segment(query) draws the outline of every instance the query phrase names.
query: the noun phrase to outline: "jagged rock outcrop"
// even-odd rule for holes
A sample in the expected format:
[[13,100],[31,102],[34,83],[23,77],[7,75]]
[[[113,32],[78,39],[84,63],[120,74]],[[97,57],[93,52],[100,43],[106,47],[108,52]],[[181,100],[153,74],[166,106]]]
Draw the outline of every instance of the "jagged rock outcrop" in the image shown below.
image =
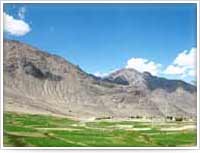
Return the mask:
[[78,67],[72,64],[61,57],[44,52],[23,43],[16,41],[4,40],[4,56],[3,67],[4,76],[3,80],[4,86],[4,111],[13,111],[29,113],[51,114],[71,116],[81,118],[111,116],[117,118],[125,118],[133,116],[161,117],[170,116],[196,117],[196,87],[179,80],[169,80],[153,76],[147,72],[141,73],[133,69],[125,69],[119,70],[104,78],[99,78],[85,72]]

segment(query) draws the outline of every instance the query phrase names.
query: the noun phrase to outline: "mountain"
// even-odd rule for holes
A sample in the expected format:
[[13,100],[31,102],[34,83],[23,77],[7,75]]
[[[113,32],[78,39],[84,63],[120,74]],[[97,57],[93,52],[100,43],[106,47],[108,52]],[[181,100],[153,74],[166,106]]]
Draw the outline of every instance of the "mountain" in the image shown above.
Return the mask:
[[3,53],[3,63],[4,103],[4,111],[12,111],[24,113],[61,115],[78,118],[80,119],[93,117],[98,118],[106,117],[123,118],[127,118],[136,116],[147,117],[163,117],[168,116],[194,118],[196,117],[196,87],[194,86],[179,80],[167,80],[167,79],[154,76],[147,72],[141,73],[133,69],[121,69],[111,74],[105,78],[101,78],[85,72],[80,68],[61,57],[47,53],[38,49],[17,41],[4,40]]
[[145,72],[141,73],[133,69],[129,69],[122,69],[110,74],[110,75],[103,79],[114,83],[125,85],[134,86],[140,87],[147,88],[152,91],[153,90],[159,89],[163,89],[167,92],[173,92],[177,90],[178,88],[182,88],[182,89],[187,91],[193,93],[196,91],[196,87],[183,81],[179,80],[170,80],[163,78],[155,76],[152,76],[149,72]]

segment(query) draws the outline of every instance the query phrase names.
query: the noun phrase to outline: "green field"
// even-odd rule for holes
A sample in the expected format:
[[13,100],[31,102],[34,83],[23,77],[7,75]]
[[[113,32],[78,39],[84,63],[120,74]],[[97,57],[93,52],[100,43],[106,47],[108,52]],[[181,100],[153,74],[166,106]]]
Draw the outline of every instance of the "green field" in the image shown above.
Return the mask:
[[182,127],[186,126],[190,127],[196,124],[192,122],[178,122],[156,123],[136,121],[115,121],[103,120],[87,122],[76,121],[65,118],[42,115],[35,115],[21,114],[6,112],[4,115],[4,147],[158,147],[169,147],[182,146],[186,147],[191,146],[196,146],[196,131],[194,128],[188,129]]

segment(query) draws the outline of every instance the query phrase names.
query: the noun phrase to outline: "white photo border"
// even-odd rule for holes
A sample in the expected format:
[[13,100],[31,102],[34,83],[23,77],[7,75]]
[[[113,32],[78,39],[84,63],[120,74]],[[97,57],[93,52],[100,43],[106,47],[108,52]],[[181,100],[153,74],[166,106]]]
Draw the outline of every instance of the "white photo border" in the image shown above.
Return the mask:
[[[23,0],[17,1],[7,1],[3,0],[5,1],[1,1],[1,43],[0,48],[1,46],[0,59],[0,64],[1,77],[0,75],[1,83],[1,90],[0,95],[1,105],[1,116],[0,114],[1,120],[1,133],[0,138],[1,136],[0,143],[1,149],[5,150],[10,149],[20,150],[20,149],[24,150],[29,149],[33,150],[38,149],[44,149],[57,150],[64,149],[68,150],[81,149],[97,149],[101,150],[116,149],[121,149],[125,150],[130,149],[140,149],[144,150],[155,149],[163,150],[172,149],[176,150],[191,149],[199,149],[199,143],[200,139],[199,134],[200,123],[199,110],[200,105],[199,104],[199,84],[200,76],[199,74],[200,70],[199,55],[200,57],[199,48],[199,41],[200,43],[199,34],[199,6],[199,1],[197,0],[177,1],[178,0],[172,1],[121,1],[104,1],[106,0],[100,1],[55,1],[57,0],[51,1],[37,1],[39,0],[33,1],[25,1],[27,0],[21,1]],[[197,99],[197,137],[196,146],[190,147],[4,147],[3,144],[3,8],[4,4],[8,4],[11,3],[22,3],[31,4],[38,3],[42,4],[59,3],[68,4],[72,3],[77,4],[105,4],[113,3],[114,4],[126,4],[131,3],[129,4],[139,3],[143,4],[150,3],[156,4],[157,3],[167,4],[174,3],[192,3],[197,5],[197,39],[196,37],[197,47],[197,70]]]

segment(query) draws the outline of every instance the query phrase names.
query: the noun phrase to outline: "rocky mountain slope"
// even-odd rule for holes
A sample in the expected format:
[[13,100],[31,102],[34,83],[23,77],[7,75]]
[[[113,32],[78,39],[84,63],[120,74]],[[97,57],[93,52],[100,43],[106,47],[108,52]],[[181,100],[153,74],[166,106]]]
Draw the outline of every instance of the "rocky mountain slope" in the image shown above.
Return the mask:
[[194,93],[196,90],[195,86],[192,85],[180,80],[169,80],[164,78],[153,76],[148,72],[141,73],[133,69],[121,69],[111,74],[105,78],[103,79],[108,81],[119,84],[132,86],[139,87],[147,88],[152,91],[153,90],[158,89],[162,89],[166,91],[167,92],[172,92],[176,91],[177,88],[182,88],[182,89],[192,93]]
[[25,44],[16,41],[4,40],[3,83],[4,81],[4,111],[12,111],[28,113],[63,115],[80,118],[101,117],[111,116],[115,118],[126,118],[135,116],[156,117],[174,116],[191,117],[196,117],[196,88],[193,86],[182,81],[176,80],[169,80],[152,76],[149,72],[140,73],[133,69],[122,69],[115,72],[104,78],[99,78],[85,72],[78,67],[72,64],[61,57],[44,52]]

